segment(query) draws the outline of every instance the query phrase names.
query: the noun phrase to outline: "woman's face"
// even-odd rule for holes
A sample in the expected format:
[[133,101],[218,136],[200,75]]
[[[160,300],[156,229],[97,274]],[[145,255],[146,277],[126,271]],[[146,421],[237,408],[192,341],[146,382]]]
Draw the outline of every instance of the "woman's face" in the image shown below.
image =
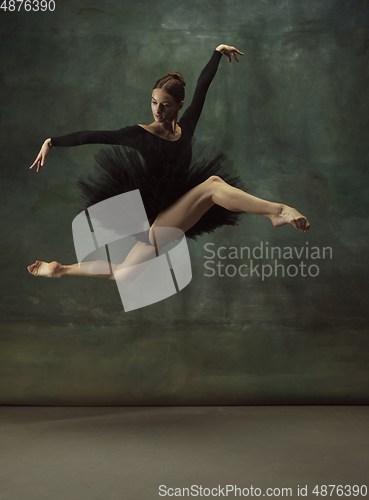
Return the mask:
[[183,105],[183,100],[181,103],[177,103],[176,100],[162,89],[154,89],[152,93],[152,99],[151,104],[152,112],[156,123],[162,123],[166,121],[172,121],[176,115]]

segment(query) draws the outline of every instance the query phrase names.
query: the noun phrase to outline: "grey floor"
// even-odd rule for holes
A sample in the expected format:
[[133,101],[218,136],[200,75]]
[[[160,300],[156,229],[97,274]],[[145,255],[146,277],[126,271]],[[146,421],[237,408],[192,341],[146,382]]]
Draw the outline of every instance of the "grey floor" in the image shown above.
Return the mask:
[[[141,500],[161,498],[194,498],[197,491],[197,498],[223,498],[227,497],[226,486],[239,488],[236,497],[229,487],[228,498],[264,496],[298,498],[323,498],[312,493],[315,486],[332,485],[352,486],[351,495],[340,495],[340,491],[328,489],[328,498],[369,497],[363,485],[369,486],[369,410],[367,406],[301,406],[185,407],[55,407],[1,406],[0,414],[0,500],[77,500],[92,499],[105,500],[118,499]],[[199,487],[215,489],[210,495]],[[355,495],[355,485],[362,488],[360,495]],[[268,495],[267,488],[277,489]]]

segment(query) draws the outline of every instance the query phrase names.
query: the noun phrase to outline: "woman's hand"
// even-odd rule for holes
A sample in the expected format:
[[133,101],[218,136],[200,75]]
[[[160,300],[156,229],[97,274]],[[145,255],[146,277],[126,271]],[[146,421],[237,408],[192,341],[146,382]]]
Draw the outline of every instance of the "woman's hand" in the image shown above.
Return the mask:
[[39,153],[34,162],[30,167],[31,170],[36,164],[38,164],[36,172],[39,172],[40,168],[44,165],[45,161],[45,160],[51,149],[51,146],[49,145],[50,139],[49,137],[43,144]]
[[241,52],[237,49],[235,47],[222,44],[215,49],[221,52],[227,56],[229,62],[231,63],[231,55],[233,55],[236,61],[239,62],[238,57],[237,59],[237,54],[243,55],[245,54]]

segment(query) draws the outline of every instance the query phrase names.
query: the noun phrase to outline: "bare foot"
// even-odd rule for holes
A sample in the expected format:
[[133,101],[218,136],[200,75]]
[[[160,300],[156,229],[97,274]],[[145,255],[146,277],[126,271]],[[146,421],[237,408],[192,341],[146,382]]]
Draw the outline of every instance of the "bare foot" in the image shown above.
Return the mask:
[[305,216],[301,214],[293,208],[282,204],[282,211],[277,215],[272,215],[270,218],[272,223],[275,227],[279,227],[284,225],[288,223],[292,224],[295,228],[300,230],[306,233],[310,230],[310,224]]
[[63,276],[64,267],[59,263],[55,261],[48,263],[41,261],[36,261],[35,263],[27,267],[28,271],[35,276],[42,276],[52,278],[59,278]]

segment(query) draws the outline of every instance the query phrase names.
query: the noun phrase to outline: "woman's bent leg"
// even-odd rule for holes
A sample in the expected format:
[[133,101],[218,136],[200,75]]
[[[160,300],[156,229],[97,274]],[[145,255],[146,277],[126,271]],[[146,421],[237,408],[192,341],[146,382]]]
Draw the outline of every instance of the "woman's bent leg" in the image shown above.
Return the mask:
[[[269,217],[275,227],[280,226],[290,223],[296,228],[308,233],[310,226],[306,217],[302,215],[296,210],[283,204],[271,202],[258,198],[228,184],[217,176],[211,176],[205,181],[186,193],[173,204],[158,215],[150,231],[150,240],[153,244],[155,241],[152,234],[156,227],[175,227],[181,229],[184,233],[190,229],[202,216],[208,210],[215,204],[223,207],[231,211],[253,213]],[[167,241],[160,240],[161,245]]]
[[295,228],[307,233],[309,231],[310,225],[306,217],[293,208],[281,203],[276,203],[263,200],[231,186],[226,183],[219,178],[220,182],[218,182],[212,198],[215,203],[231,211],[242,211],[261,215],[269,218],[275,227],[279,227],[288,223],[292,224]]

